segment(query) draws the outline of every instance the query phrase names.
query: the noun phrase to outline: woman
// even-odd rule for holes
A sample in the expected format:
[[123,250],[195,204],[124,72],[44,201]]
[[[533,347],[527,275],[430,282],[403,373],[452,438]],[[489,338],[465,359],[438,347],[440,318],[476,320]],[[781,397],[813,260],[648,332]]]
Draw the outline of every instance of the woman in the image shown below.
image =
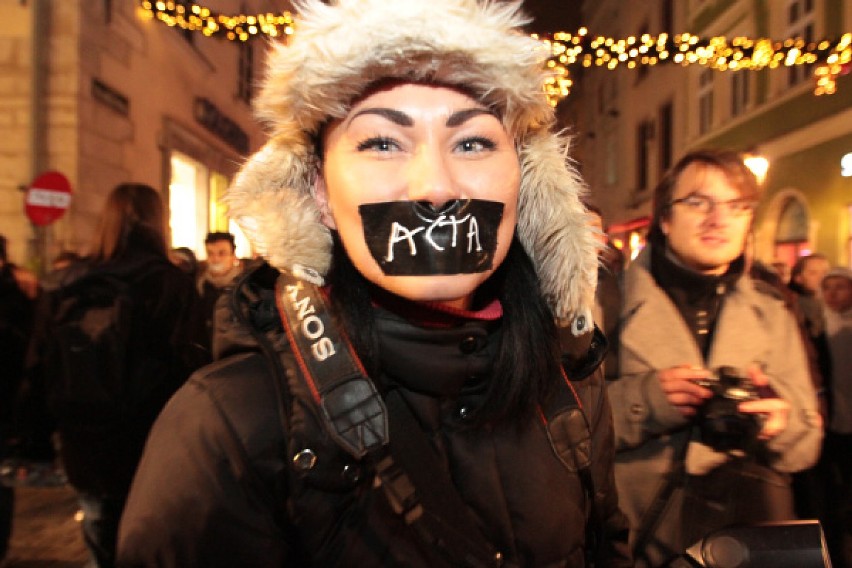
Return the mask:
[[246,164],[230,193],[230,206],[271,264],[248,273],[237,286],[219,323],[219,362],[198,373],[176,394],[155,425],[122,521],[119,558],[127,566],[545,566],[630,565],[624,551],[626,529],[613,488],[611,417],[598,367],[605,343],[590,324],[596,269],[595,242],[579,199],[580,181],[565,162],[565,142],[548,131],[554,117],[543,93],[542,46],[516,29],[524,22],[517,4],[478,3],[473,0],[392,3],[376,0],[343,0],[331,6],[314,0],[301,3],[297,35],[273,54],[257,109],[272,125],[272,140]]
[[35,366],[31,375],[36,393],[43,387],[60,438],[60,456],[70,483],[76,490],[84,516],[82,524],[84,538],[97,567],[115,566],[115,550],[119,518],[150,426],[167,400],[196,368],[206,362],[191,334],[197,327],[197,297],[193,281],[169,261],[166,245],[165,216],[160,196],[153,188],[142,184],[120,184],[108,196],[92,246],[92,255],[57,274],[58,287],[47,295],[34,340]]

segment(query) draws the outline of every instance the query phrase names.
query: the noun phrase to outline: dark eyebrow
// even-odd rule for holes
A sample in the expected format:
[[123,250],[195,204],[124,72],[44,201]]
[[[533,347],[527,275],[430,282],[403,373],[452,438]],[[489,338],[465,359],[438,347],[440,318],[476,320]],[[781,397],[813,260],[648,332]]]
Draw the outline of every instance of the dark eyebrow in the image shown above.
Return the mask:
[[414,123],[412,118],[404,112],[388,108],[378,107],[380,108],[367,108],[357,112],[349,118],[346,122],[350,123],[359,116],[367,114],[375,114],[383,117],[394,123],[404,127],[411,127]]
[[[405,113],[401,111],[389,108],[379,107],[375,108],[368,108],[358,111],[347,120],[350,124],[356,117],[367,114],[375,114],[383,117],[394,123],[404,127],[411,127],[414,123],[413,119]],[[450,115],[445,124],[448,127],[457,127],[475,116],[483,114],[495,115],[492,111],[482,108],[471,108],[454,112]]]
[[469,108],[471,109],[466,109],[455,112],[449,117],[446,123],[446,127],[455,127],[459,126],[471,118],[483,114],[487,114],[497,116],[491,111],[484,108]]

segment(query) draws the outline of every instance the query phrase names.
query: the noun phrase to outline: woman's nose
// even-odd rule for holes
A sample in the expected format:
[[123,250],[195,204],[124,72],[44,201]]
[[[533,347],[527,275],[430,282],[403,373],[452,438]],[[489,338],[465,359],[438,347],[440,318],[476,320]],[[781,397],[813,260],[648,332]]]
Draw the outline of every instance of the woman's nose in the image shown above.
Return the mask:
[[417,150],[412,158],[408,168],[408,198],[413,201],[425,201],[432,205],[433,209],[438,210],[447,202],[459,198],[460,196],[447,159],[440,150],[432,145],[422,145]]

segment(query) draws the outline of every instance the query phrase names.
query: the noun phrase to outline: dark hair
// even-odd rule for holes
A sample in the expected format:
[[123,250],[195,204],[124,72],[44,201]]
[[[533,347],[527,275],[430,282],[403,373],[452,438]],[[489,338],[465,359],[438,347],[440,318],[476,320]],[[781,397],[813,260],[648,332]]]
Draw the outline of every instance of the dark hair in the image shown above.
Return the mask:
[[791,281],[796,277],[801,275],[804,271],[808,262],[814,259],[827,260],[827,256],[819,252],[815,252],[810,254],[799,257],[796,261],[791,269],[790,277]]
[[691,152],[682,157],[663,177],[654,190],[652,219],[649,230],[649,234],[654,234],[658,238],[662,238],[661,223],[669,217],[671,210],[671,202],[675,188],[684,170],[693,164],[697,164],[718,169],[722,171],[732,186],[739,190],[741,196],[758,200],[761,194],[761,188],[756,178],[743,161],[743,155],[735,151],[718,149],[703,149]]
[[[531,261],[519,241],[515,238],[502,265],[479,290],[494,290],[502,305],[504,314],[501,340],[485,402],[473,421],[480,424],[489,421],[514,422],[529,416],[536,408],[535,402],[544,400],[550,393],[560,374],[560,362],[557,334],[553,315],[540,293],[529,293],[539,288],[539,281]],[[335,234],[332,270],[329,274],[329,282],[332,292],[332,302],[368,373],[376,378],[378,370],[378,344],[371,305],[371,284],[355,269]]]
[[603,214],[601,209],[596,205],[588,201],[584,200],[583,199],[582,203],[587,211],[593,213],[599,217],[603,220]]
[[212,243],[225,241],[230,243],[233,252],[236,248],[234,235],[228,232],[211,232],[207,234],[205,240],[205,244],[210,244]]
[[196,274],[198,267],[197,257],[192,249],[185,247],[178,247],[172,249],[170,252],[170,258],[173,263],[186,273],[192,275]]
[[0,235],[0,262],[5,263],[8,259],[7,243],[7,239],[4,235]]
[[135,233],[141,235],[155,247],[163,256],[167,256],[166,243],[166,224],[162,200],[158,192],[148,185],[137,183],[124,183],[115,187],[108,197],[101,216],[99,228],[93,240],[92,253],[93,260],[97,263],[103,263],[123,255],[127,247],[129,235]]

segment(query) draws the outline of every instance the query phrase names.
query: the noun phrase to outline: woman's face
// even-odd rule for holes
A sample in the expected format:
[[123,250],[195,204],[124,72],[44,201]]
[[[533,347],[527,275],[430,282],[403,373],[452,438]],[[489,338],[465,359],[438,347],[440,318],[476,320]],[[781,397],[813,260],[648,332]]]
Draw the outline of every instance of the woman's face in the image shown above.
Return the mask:
[[[371,282],[399,296],[416,301],[438,301],[460,308],[469,308],[473,293],[505,259],[515,230],[521,169],[513,141],[496,115],[470,97],[450,88],[405,83],[378,90],[356,103],[345,118],[331,123],[325,133],[323,162],[315,193],[326,225],[336,230],[355,267]],[[451,248],[462,247],[460,255],[488,239],[486,232],[497,236],[490,262],[478,268],[434,270]],[[423,208],[423,201],[437,211],[455,200],[469,200],[486,205],[481,209],[444,211],[445,215]],[[375,227],[387,228],[389,239],[379,238],[379,246],[388,246],[381,256],[372,251],[366,240],[376,241]],[[411,265],[400,274],[386,260]],[[453,235],[449,240],[440,241],[440,234]],[[494,214],[496,203],[503,215]],[[370,226],[365,237],[364,225]]]

